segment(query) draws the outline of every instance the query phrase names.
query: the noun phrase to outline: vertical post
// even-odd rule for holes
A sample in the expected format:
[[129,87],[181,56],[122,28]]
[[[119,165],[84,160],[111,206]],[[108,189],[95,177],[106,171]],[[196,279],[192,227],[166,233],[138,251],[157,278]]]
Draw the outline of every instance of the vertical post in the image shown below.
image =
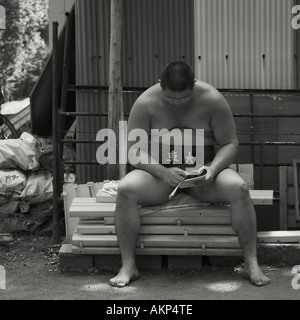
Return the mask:
[[279,169],[279,182],[280,190],[279,188],[280,202],[280,209],[279,226],[280,230],[287,230],[288,224],[288,214],[287,205],[288,189],[287,184],[288,186],[288,180],[287,175],[288,177],[288,171],[286,166],[280,166]]
[[62,141],[63,135],[63,131],[65,128],[65,115],[61,114],[61,111],[64,112],[66,111],[67,97],[67,89],[69,78],[70,60],[71,38],[71,29],[72,17],[70,13],[66,13],[66,24],[64,44],[64,49],[63,68],[62,77],[61,98],[57,113],[59,116],[57,123],[58,141],[58,167],[59,169],[57,185],[59,186],[60,190],[58,190],[58,194],[61,190],[60,186],[61,187],[64,181],[64,172],[62,164],[64,145]]
[[[294,69],[294,76],[295,86],[294,84],[295,89],[300,89],[300,29],[296,30],[293,30],[294,36],[294,61],[295,65],[293,69]],[[300,0],[294,0],[293,6],[300,5]]]
[[70,13],[66,13],[66,28],[65,32],[64,53],[63,69],[62,84],[61,103],[61,107],[62,111],[66,111],[67,93],[67,88],[69,75],[70,63],[70,58],[71,38],[71,21],[72,17]]
[[59,240],[59,208],[58,204],[59,198],[59,173],[58,150],[58,144],[57,125],[58,115],[57,117],[58,107],[58,76],[57,72],[58,54],[58,22],[53,22],[53,34],[52,69],[52,128],[53,150],[53,242],[58,244]]
[[[122,31],[122,0],[111,0],[111,7],[110,50],[109,73],[109,95],[108,118],[108,128],[114,132],[117,142],[119,139],[119,121],[124,119],[122,86],[121,71],[121,53]],[[118,179],[125,175],[125,165],[120,165],[109,163],[107,166],[107,175],[109,179]],[[117,163],[118,161],[118,156],[119,142],[116,146],[111,145],[112,150],[112,154],[117,155]]]

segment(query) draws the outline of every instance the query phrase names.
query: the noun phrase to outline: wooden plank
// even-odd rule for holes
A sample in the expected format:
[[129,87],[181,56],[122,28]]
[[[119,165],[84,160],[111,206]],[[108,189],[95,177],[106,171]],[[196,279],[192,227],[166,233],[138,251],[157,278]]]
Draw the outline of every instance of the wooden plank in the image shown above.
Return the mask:
[[288,209],[287,212],[287,218],[288,224],[287,222],[288,226],[287,225],[288,229],[300,229],[300,222],[296,221],[296,214],[294,209]]
[[287,190],[287,205],[290,206],[294,206],[295,209],[295,191],[293,187],[288,187]]
[[249,94],[247,93],[224,92],[223,92],[222,94],[223,94],[226,100],[229,104],[233,113],[242,113],[249,114],[250,112],[250,103]]
[[67,237],[72,235],[79,221],[79,218],[71,218],[70,216],[69,209],[72,202],[77,196],[76,187],[75,188],[76,185],[72,183],[68,184],[66,182],[63,186],[63,195],[64,207],[65,225],[66,235]]
[[74,198],[71,204],[83,204],[81,205],[85,204],[96,203],[95,198],[91,197],[77,197],[75,198]]
[[101,190],[99,190],[96,195],[96,202],[102,202],[115,203],[116,201],[116,197],[109,194],[108,193]]
[[[233,248],[240,248],[239,242],[237,236],[227,235],[191,235],[187,236],[181,235],[139,235],[137,242],[137,247],[183,247],[210,247]],[[82,235],[74,232],[72,239],[72,244],[76,246],[83,247],[88,247],[92,246],[101,247],[113,247],[118,246],[118,240],[116,235]]]
[[230,216],[230,206],[226,205],[222,206],[208,205],[191,206],[188,205],[184,206],[176,206],[169,208],[162,206],[155,211],[155,209],[147,208],[141,208],[141,216],[144,217],[146,216],[151,217],[201,217],[199,216],[206,217],[226,217]]
[[[142,248],[136,248],[136,254],[139,255],[190,255],[223,256],[242,256],[242,250],[238,248],[209,248],[205,249],[201,248],[146,248],[140,249]],[[118,247],[88,247],[80,248],[82,247],[72,245],[72,252],[75,254],[90,254],[101,255],[106,254],[119,255],[120,251]]]
[[113,225],[95,224],[96,223],[88,224],[79,223],[76,229],[76,232],[82,234],[116,234],[115,226]]
[[84,225],[91,224],[104,224],[104,218],[93,218],[89,219],[85,218],[80,218],[80,224],[86,224]]
[[258,94],[254,95],[254,103],[255,107],[254,111],[258,113],[267,114],[276,114],[280,115],[291,114],[299,114],[298,108],[300,101],[300,97],[297,93],[289,94],[275,94]]
[[299,222],[300,222],[299,205],[299,197],[298,180],[298,172],[297,168],[300,161],[299,159],[294,159],[293,162],[293,171],[294,177],[293,181],[294,185],[294,191],[295,203],[295,207],[296,221]]
[[[224,217],[211,217],[207,216],[193,217],[187,217],[183,216],[179,218],[180,217],[157,217],[143,216],[139,219],[141,220],[141,224],[148,224],[155,225],[159,224],[164,225],[162,224],[173,225],[180,225],[203,224],[216,224],[220,225],[225,224],[231,224],[231,220],[230,216]],[[115,223],[114,218],[115,217],[104,217],[104,223],[108,225],[114,224]]]
[[293,167],[291,166],[287,166],[287,181],[288,185],[291,184],[293,184]]
[[272,205],[273,203],[273,190],[249,190],[251,199],[252,199],[253,204],[258,205]]
[[[299,146],[282,146],[280,149],[278,160],[278,163],[292,163],[293,159],[295,159],[299,157]],[[294,142],[295,138],[291,137],[288,139],[284,139],[282,138],[282,140],[287,140],[289,143],[289,141]]]
[[257,234],[258,242],[277,243],[300,243],[300,231],[267,231],[265,232],[258,232]]
[[[213,235],[211,234],[235,235],[234,231],[230,225],[188,225],[184,226],[166,225],[142,225],[140,229],[139,234],[179,234],[183,235],[208,234]],[[78,233],[85,234],[116,234],[115,227],[114,225],[89,224],[79,223],[76,229]]]
[[280,218],[279,216],[280,221],[279,222],[280,226],[280,230],[287,230],[288,223],[287,212],[287,167],[282,165],[279,169],[279,178],[280,186],[279,184],[280,206]]
[[[123,18],[122,2],[121,0],[111,0],[110,3],[111,7],[110,24],[110,39],[109,62],[109,83],[108,106],[108,128],[113,131],[118,138],[119,136],[119,121],[124,119],[123,95],[122,92],[121,62],[122,25]],[[107,166],[107,178],[116,180],[125,175],[125,164],[114,165],[112,161],[108,161]],[[117,144],[112,143],[110,146],[111,154],[116,155],[118,154],[117,149]]]
[[[89,202],[83,203],[77,203],[73,201],[70,207],[69,213],[71,217],[95,217],[114,216],[115,204],[111,203],[98,203],[94,202],[94,203]],[[94,199],[95,201],[95,198],[91,198]]]

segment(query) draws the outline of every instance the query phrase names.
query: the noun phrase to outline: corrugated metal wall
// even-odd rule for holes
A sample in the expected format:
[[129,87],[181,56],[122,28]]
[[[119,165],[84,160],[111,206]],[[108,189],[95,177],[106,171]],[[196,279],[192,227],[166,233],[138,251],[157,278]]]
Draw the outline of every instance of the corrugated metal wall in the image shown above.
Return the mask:
[[[123,0],[123,7],[124,14],[123,27],[122,54],[122,69],[123,87],[146,87],[150,86],[158,81],[162,67],[169,62],[175,60],[183,60],[193,65],[194,61],[194,0]],[[110,28],[110,0],[76,0],[76,85],[96,85],[107,86],[109,78],[109,50]],[[108,105],[108,98],[107,93],[91,92],[77,92],[77,111],[106,112]],[[96,139],[96,133],[102,128],[106,127],[106,118],[77,117],[77,139]],[[88,165],[76,167],[78,182],[95,181],[100,181],[106,178],[105,167]],[[76,151],[78,161],[95,161],[97,145],[93,147],[85,144],[79,144]],[[124,93],[124,104],[125,112],[129,111],[138,94],[134,93]]]
[[295,89],[294,79],[293,32],[291,25],[293,0],[195,0],[195,64],[197,77],[212,84],[218,88],[267,89]]

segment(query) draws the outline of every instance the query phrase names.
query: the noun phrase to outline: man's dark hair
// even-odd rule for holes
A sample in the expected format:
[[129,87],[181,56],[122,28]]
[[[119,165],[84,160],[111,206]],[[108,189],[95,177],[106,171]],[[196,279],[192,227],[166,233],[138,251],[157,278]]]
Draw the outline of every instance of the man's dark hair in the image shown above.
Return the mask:
[[193,69],[186,63],[181,61],[177,61],[168,64],[162,71],[161,74],[160,84],[163,90],[169,89],[169,90],[178,92],[183,91],[187,89],[193,89],[195,83],[194,80],[195,78]]

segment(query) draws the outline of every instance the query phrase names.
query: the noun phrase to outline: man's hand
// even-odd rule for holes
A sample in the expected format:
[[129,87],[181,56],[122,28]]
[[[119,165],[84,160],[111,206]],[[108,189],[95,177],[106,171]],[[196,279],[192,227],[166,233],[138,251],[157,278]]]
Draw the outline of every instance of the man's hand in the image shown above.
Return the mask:
[[175,187],[176,186],[182,181],[183,177],[185,177],[187,173],[187,172],[181,169],[176,167],[171,167],[173,168],[166,168],[166,169],[162,175],[161,177],[164,181],[170,185]]
[[195,186],[202,186],[207,187],[211,185],[214,179],[215,175],[215,171],[211,168],[207,166],[205,166],[205,168],[207,171],[207,172],[204,179],[202,180],[195,181]]

